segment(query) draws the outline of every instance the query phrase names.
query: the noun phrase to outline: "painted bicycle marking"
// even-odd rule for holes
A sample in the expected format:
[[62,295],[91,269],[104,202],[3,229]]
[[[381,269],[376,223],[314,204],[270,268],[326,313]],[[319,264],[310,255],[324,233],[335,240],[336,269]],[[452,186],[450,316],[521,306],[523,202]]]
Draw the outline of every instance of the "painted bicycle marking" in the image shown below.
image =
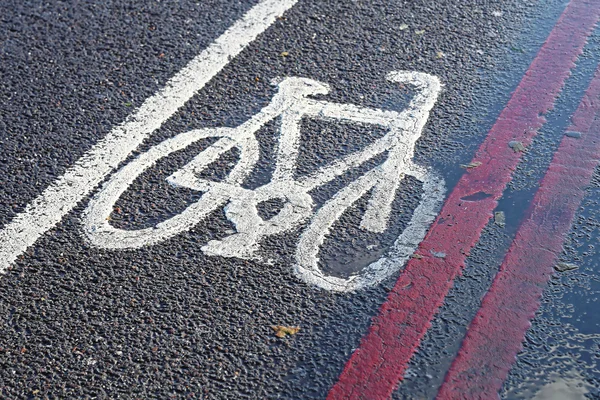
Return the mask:
[[[182,133],[154,147],[115,172],[131,153],[222,69],[273,23],[277,17],[291,8],[298,0],[261,0],[167,83],[165,87],[148,99],[124,122],[116,126],[61,176],[0,230],[0,273],[6,272],[20,256],[44,234],[55,226],[109,176],[108,181],[89,204],[83,217],[84,231],[91,242],[103,248],[124,249],[152,245],[190,229],[205,218],[213,210],[224,207],[228,219],[234,223],[237,232],[221,240],[208,242],[201,250],[206,254],[249,259],[254,258],[263,238],[307,224],[297,244],[294,270],[302,280],[328,290],[349,291],[377,283],[399,269],[423,238],[441,203],[445,189],[443,180],[433,172],[412,163],[415,142],[419,138],[440,90],[440,82],[435,76],[416,72],[391,72],[388,80],[415,86],[417,93],[406,109],[401,113],[314,100],[309,95],[328,93],[328,85],[304,78],[288,78],[279,83],[279,91],[270,104],[247,122],[236,128],[203,129]],[[405,175],[414,177],[423,183],[423,195],[407,226],[391,247],[388,254],[347,279],[326,275],[318,266],[319,251],[331,227],[354,202],[370,191],[371,198],[360,225],[365,231],[380,232],[386,229],[395,192]],[[217,142],[202,152],[190,163],[168,178],[171,183],[203,192],[201,198],[181,213],[151,228],[129,231],[114,228],[106,220],[115,202],[136,177],[158,160],[203,138],[218,138]],[[293,172],[298,156],[300,120],[304,117],[378,126],[387,129],[387,134],[362,150],[342,158],[301,179],[293,179]],[[254,190],[245,189],[240,185],[258,162],[258,143],[254,133],[267,122],[281,116],[281,127],[275,173],[270,182]],[[342,189],[317,210],[308,192],[334,179],[345,171],[386,151],[388,159]],[[225,152],[235,147],[241,152],[240,160],[223,182],[213,182],[196,178],[195,171],[201,171]],[[278,214],[267,220],[260,218],[255,207],[260,203],[271,199],[284,200],[284,206]]]
[[[145,152],[116,172],[90,202],[83,216],[84,231],[93,245],[111,249],[131,249],[158,243],[194,227],[216,209],[224,207],[226,217],[235,225],[236,232],[220,240],[212,240],[201,248],[206,255],[255,259],[262,240],[268,236],[289,231],[308,221],[296,247],[294,269],[298,278],[327,290],[350,291],[375,284],[388,277],[400,268],[422,239],[436,215],[445,191],[443,180],[431,171],[412,163],[415,144],[420,135],[441,88],[438,77],[418,72],[394,71],[387,75],[388,81],[414,86],[416,93],[406,109],[400,112],[367,108],[312,99],[310,95],[327,94],[330,86],[311,79],[290,77],[279,82],[277,93],[269,104],[249,120],[236,128],[211,128],[188,131],[166,140]],[[326,275],[318,266],[318,253],[331,228],[344,212],[369,191],[371,195],[359,228],[372,232],[382,232],[387,228],[394,198],[403,176],[412,176],[423,183],[422,199],[406,228],[392,246],[388,254],[347,279]],[[182,212],[152,227],[135,230],[125,230],[114,227],[108,221],[114,205],[135,179],[159,160],[206,137],[219,139],[166,179],[170,184],[202,192],[201,198]],[[300,143],[301,121],[304,117],[382,127],[387,130],[386,134],[363,149],[345,156],[304,177],[294,177]],[[254,169],[259,159],[259,143],[254,134],[268,122],[276,118],[281,118],[275,170],[269,182],[255,189],[246,189],[241,185]],[[384,152],[388,158],[339,191],[315,212],[315,204],[309,192]],[[219,182],[198,178],[203,170],[225,153],[235,148],[240,152],[239,160],[224,180]],[[258,204],[273,199],[282,200],[284,204],[278,214],[268,219],[261,218],[257,210]]]

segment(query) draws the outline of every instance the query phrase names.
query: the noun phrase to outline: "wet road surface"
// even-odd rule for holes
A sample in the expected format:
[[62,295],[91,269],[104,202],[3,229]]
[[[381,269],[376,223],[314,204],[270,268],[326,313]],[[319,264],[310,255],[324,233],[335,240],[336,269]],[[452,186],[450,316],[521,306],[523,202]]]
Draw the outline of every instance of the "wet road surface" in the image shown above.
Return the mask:
[[[586,92],[592,87],[600,58],[597,1],[481,2],[300,1],[296,2],[75,2],[5,1],[0,18],[0,219],[3,274],[0,278],[0,389],[4,398],[327,398],[361,398],[360,388],[374,386],[362,398],[474,398],[478,395],[444,391],[452,381],[479,388],[477,379],[449,381],[469,329],[494,281],[520,228],[524,226],[547,172]],[[598,173],[590,179],[563,236],[555,230],[546,235],[562,245],[550,255],[571,267],[562,272],[553,270],[540,285],[541,304],[526,333],[516,362],[471,371],[473,376],[488,375],[499,379],[485,396],[510,398],[594,398],[600,396],[599,260],[595,245],[598,233]],[[483,230],[458,261],[446,250],[463,239],[460,233],[433,247],[417,247],[428,228],[431,235],[449,222],[439,213],[467,177],[480,173],[488,191],[469,191],[467,203],[490,204],[490,210],[468,209],[455,224],[476,219]],[[506,156],[495,159],[506,170],[478,165],[477,152],[510,104],[512,94],[538,68],[557,92],[545,91],[523,98],[509,120],[529,127],[509,142],[525,143],[522,149],[502,143],[517,167],[506,164]],[[89,152],[122,125],[124,141],[103,153],[106,174]],[[198,136],[159,155],[142,170],[126,175],[129,168],[189,131]],[[404,330],[377,347],[364,345],[377,322]],[[418,263],[440,265],[458,275],[438,286]],[[406,308],[392,308],[389,314],[432,306],[431,312],[389,320],[381,310],[399,300]],[[547,95],[548,106],[533,123],[519,113]],[[566,64],[547,71],[537,65],[543,47],[558,51],[550,60]],[[39,203],[45,192],[78,166],[84,166],[48,201]],[[242,142],[232,132],[257,115],[266,115]],[[301,186],[331,165],[333,177],[317,187]],[[273,326],[300,327],[298,333],[277,336]],[[245,159],[250,166],[238,182],[230,178]],[[288,95],[280,95],[292,77],[304,79]],[[492,325],[498,337],[512,338],[505,325]],[[173,218],[200,204],[185,224]],[[584,170],[593,174],[598,157],[592,155]],[[569,9],[575,29],[560,23]],[[366,158],[351,165],[350,156],[363,152]],[[570,39],[549,39],[558,28]],[[189,171],[189,180],[171,178],[181,171]],[[516,310],[514,314],[527,320],[534,315]],[[118,194],[118,177],[129,177]],[[596,120],[593,98],[586,108]],[[382,143],[380,152],[369,150],[372,143]],[[393,193],[386,213],[385,193]],[[175,82],[182,70],[194,72]],[[598,134],[594,124],[583,135]],[[496,176],[507,175],[506,189]],[[281,186],[268,185],[283,176]],[[147,99],[160,99],[151,109]]]

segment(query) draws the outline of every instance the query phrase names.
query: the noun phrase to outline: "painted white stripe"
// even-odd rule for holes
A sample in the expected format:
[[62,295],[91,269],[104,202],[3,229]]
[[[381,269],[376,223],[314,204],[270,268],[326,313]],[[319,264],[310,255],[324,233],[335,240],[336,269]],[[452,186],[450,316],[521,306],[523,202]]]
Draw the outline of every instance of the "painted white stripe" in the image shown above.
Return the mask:
[[140,108],[123,123],[116,127],[83,156],[58,179],[0,231],[0,273],[4,273],[17,258],[37,241],[39,237],[52,228],[83,199],[134,150],[153,132],[157,129],[236,56],[272,24],[276,18],[292,7],[298,0],[263,0],[253,7],[239,20],[170,80],[163,89],[145,101]]

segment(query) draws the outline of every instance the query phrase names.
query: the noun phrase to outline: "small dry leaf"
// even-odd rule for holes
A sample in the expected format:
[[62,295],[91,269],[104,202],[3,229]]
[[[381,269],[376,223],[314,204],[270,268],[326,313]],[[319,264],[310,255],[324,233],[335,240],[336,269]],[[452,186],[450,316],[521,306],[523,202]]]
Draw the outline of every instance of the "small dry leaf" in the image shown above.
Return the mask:
[[288,335],[293,335],[297,333],[300,329],[300,327],[295,327],[281,326],[277,325],[279,326],[272,326],[271,328],[275,331],[275,335],[279,338],[283,338],[287,336]]
[[406,24],[402,24],[397,28],[401,31],[408,29],[409,26]]
[[478,167],[483,164],[482,163],[478,161],[473,161],[475,162],[471,162],[468,164],[461,164],[460,167],[462,168],[469,169]]
[[425,32],[425,30],[415,30],[415,34],[419,35],[423,35]]
[[554,267],[555,270],[559,272],[564,272],[578,269],[580,267],[575,264],[571,263],[559,262]]
[[410,256],[410,257],[414,259],[423,259],[423,256],[419,254],[415,253]]
[[501,227],[505,227],[505,221],[506,221],[504,212],[500,211],[494,213],[494,222]]
[[285,51],[280,54],[282,57],[287,57],[289,54],[289,52]]
[[439,258],[444,258],[446,257],[446,253],[442,252],[438,252],[433,250],[430,250],[431,253],[434,257]]
[[438,51],[436,54],[436,58],[439,59],[443,58],[445,55],[442,51]]
[[512,141],[508,143],[509,147],[513,149],[514,152],[521,152],[525,151],[525,148],[522,142],[516,141]]

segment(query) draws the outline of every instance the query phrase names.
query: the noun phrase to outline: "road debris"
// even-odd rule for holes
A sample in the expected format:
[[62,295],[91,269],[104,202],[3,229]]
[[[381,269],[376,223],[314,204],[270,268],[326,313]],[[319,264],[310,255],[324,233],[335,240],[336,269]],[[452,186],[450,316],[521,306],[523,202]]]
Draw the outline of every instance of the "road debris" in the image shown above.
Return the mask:
[[560,262],[554,266],[554,269],[558,272],[565,272],[578,269],[580,267],[577,265],[572,263]]
[[467,164],[461,164],[460,166],[461,168],[470,169],[479,167],[482,163],[478,161],[474,161]]
[[512,148],[514,152],[521,152],[525,151],[525,146],[519,141],[510,141],[508,144],[510,148]]
[[503,211],[499,211],[494,213],[494,220],[495,224],[503,228],[504,228],[506,224],[506,220],[505,215]]
[[271,328],[275,331],[275,335],[279,338],[283,338],[287,336],[288,335],[293,335],[297,333],[300,329],[300,327],[294,327],[282,326],[278,325],[276,326],[271,326]]
[[437,252],[432,250],[430,251],[433,256],[437,258],[444,258],[446,257],[446,253],[442,252]]
[[581,132],[572,131],[569,131],[565,132],[565,135],[572,138],[581,138],[582,135]]

